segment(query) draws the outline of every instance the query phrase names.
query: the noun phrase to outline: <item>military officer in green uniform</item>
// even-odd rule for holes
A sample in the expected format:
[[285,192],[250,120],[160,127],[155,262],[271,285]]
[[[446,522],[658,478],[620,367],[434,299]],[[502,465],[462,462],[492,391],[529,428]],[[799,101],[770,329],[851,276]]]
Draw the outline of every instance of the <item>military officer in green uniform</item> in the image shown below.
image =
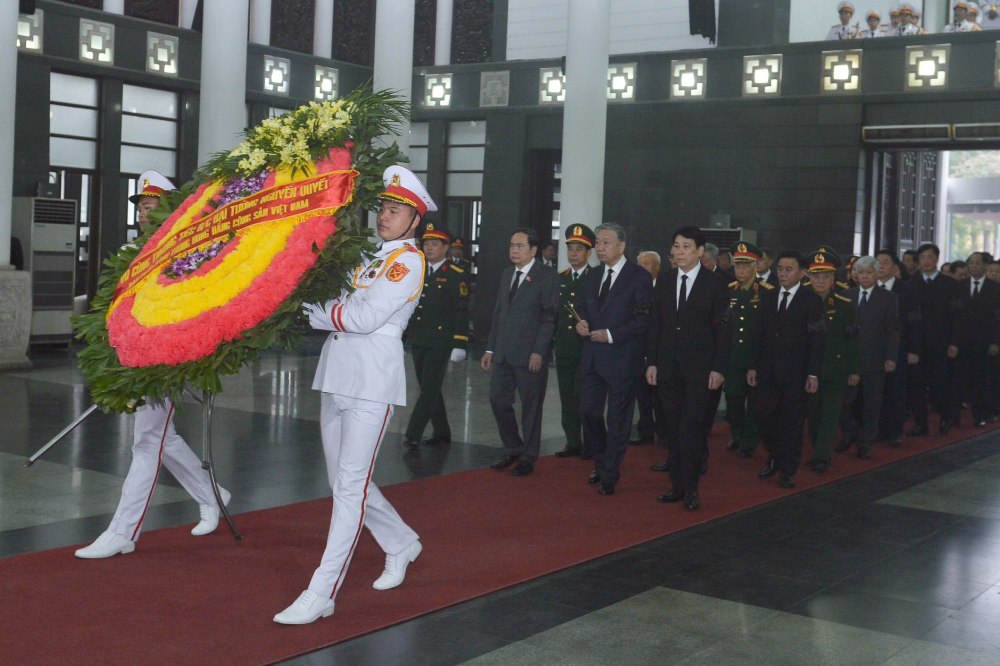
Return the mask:
[[467,275],[467,280],[471,279],[471,262],[465,258],[465,253],[464,244],[461,238],[455,238],[451,243],[447,251],[449,261],[465,271]]
[[584,277],[591,271],[588,262],[596,238],[595,233],[584,224],[571,225],[565,239],[567,259],[570,267],[560,272],[560,306],[558,311],[553,344],[561,405],[561,420],[566,439],[565,448],[554,455],[560,457],[581,456],[585,459],[592,458],[592,452],[586,449],[583,441],[580,402],[581,378],[579,370],[582,342],[582,338],[576,331],[577,320],[574,316],[574,308],[580,296]]
[[747,407],[752,389],[745,379],[753,357],[752,345],[757,336],[758,310],[762,294],[775,288],[771,283],[759,281],[757,277],[758,260],[763,256],[761,250],[753,244],[745,241],[739,241],[731,245],[730,250],[736,279],[729,284],[732,315],[734,322],[729,375],[724,387],[726,402],[726,418],[731,430],[730,450],[736,449],[741,457],[750,458],[759,443],[760,438],[752,413]]
[[448,260],[450,236],[446,231],[429,222],[422,238],[422,248],[426,258],[426,273],[419,303],[408,323],[406,334],[411,350],[420,394],[415,404],[405,432],[403,443],[408,449],[417,447],[429,420],[432,425],[432,436],[423,443],[432,445],[451,443],[451,432],[442,395],[442,386],[449,361],[457,362],[465,360],[469,326],[468,305],[469,292],[468,275],[462,267]]
[[826,331],[823,356],[819,378],[819,390],[807,398],[807,415],[809,435],[813,445],[813,455],[806,465],[814,471],[823,473],[829,467],[839,424],[843,398],[848,387],[859,384],[861,368],[860,342],[857,333],[857,307],[850,299],[836,292],[835,270],[840,266],[840,257],[825,246],[812,253],[809,271],[812,290],[822,298]]

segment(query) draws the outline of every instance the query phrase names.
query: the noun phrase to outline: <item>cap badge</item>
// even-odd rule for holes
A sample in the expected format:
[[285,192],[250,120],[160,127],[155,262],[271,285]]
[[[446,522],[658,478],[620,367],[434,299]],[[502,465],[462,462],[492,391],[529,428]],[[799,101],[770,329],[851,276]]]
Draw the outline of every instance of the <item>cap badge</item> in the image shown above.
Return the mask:
[[394,174],[391,179],[390,184],[392,186],[401,186],[401,180],[399,174]]

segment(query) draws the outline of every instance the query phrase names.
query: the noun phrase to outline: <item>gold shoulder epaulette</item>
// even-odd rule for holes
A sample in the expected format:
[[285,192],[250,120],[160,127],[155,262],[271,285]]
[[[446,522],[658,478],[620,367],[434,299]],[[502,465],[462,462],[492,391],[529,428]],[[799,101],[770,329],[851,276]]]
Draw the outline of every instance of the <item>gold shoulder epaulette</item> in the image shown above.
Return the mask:
[[850,284],[846,282],[842,281],[836,281],[836,285],[842,289],[846,290],[850,288]]
[[772,290],[776,287],[770,283],[766,282],[760,282],[758,283],[764,288],[768,290]]
[[465,269],[461,268],[461,267],[455,264],[452,264],[450,268],[453,271],[460,274],[465,272]]
[[850,303],[854,301],[851,299],[840,294],[834,294],[834,297],[842,301]]
[[739,286],[739,282],[735,280],[729,283],[729,287],[734,289],[738,287]]
[[570,272],[570,268],[567,268],[561,271],[560,270],[560,275],[568,275]]

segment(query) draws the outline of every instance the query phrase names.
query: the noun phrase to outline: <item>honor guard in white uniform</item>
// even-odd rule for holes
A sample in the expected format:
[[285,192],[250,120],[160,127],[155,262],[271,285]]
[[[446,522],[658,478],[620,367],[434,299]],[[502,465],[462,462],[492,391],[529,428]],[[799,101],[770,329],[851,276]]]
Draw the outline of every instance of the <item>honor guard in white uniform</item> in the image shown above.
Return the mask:
[[982,29],[987,30],[1000,28],[1000,2],[996,1],[987,1],[980,3],[980,10],[981,20],[980,25]]
[[402,584],[407,567],[423,550],[417,534],[406,524],[371,480],[374,464],[395,405],[406,405],[406,389],[402,335],[420,297],[425,277],[425,256],[416,248],[414,237],[423,214],[438,209],[418,178],[402,166],[392,166],[384,174],[385,189],[377,221],[377,231],[382,242],[376,254],[353,271],[354,290],[320,306],[308,304],[303,307],[313,329],[331,331],[321,352],[313,387],[321,392],[320,428],[333,500],[333,510],[326,548],[308,586],[293,604],[273,618],[280,624],[306,624],[333,614],[335,597],[342,586],[363,527],[367,527],[386,555],[385,572],[372,584],[376,590],[386,590]]
[[969,10],[970,4],[964,0],[958,0],[952,4],[953,14],[953,21],[944,27],[944,32],[970,32],[979,31],[980,27],[970,18]]
[[[161,462],[183,487],[199,504],[201,521],[192,529],[192,535],[201,536],[213,532],[217,527],[220,513],[208,471],[202,468],[201,460],[174,428],[173,417],[174,407],[170,400],[150,402],[138,407],[135,414],[132,462],[123,485],[120,501],[109,527],[90,545],[75,551],[76,558],[95,559],[133,552],[158,478]],[[128,199],[137,207],[140,229],[144,234],[148,223],[148,213],[159,205],[160,198],[175,189],[173,183],[157,171],[146,171],[139,178],[140,190]],[[223,501],[228,504],[231,493],[219,488]]]
[[920,24],[921,14],[911,3],[905,2],[901,4],[901,24],[900,35],[905,36],[924,35],[928,33]]
[[849,25],[850,21],[855,13],[855,9],[854,4],[846,0],[838,4],[837,9],[840,19],[840,23],[831,27],[826,37],[826,40],[844,40],[857,38],[860,31],[857,25]]
[[879,38],[887,36],[881,25],[881,16],[876,10],[869,10],[866,15],[866,21],[868,28],[859,32],[859,37],[864,38]]

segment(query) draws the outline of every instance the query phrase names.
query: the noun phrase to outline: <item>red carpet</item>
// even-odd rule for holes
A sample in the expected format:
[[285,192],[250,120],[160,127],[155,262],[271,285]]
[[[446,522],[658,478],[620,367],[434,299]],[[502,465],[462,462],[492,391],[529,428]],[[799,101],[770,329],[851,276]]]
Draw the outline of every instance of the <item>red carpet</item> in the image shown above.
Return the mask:
[[[278,626],[271,619],[304,589],[323,548],[330,512],[329,500],[319,500],[239,515],[237,520],[245,540],[236,544],[224,526],[209,537],[191,538],[188,526],[144,533],[135,553],[106,560],[81,561],[67,547],[0,560],[0,664],[92,662],[105,664],[264,663],[284,659],[397,623],[790,494],[772,480],[762,481],[755,477],[765,454],[745,461],[722,449],[729,430],[721,425],[713,438],[710,474],[702,481],[702,510],[689,513],[677,505],[658,505],[653,499],[668,488],[667,474],[648,472],[648,464],[661,461],[662,448],[630,447],[616,496],[601,497],[584,482],[591,466],[582,460],[541,459],[534,475],[520,479],[487,468],[400,484],[384,490],[406,520],[421,534],[425,549],[400,588],[378,593],[369,586],[382,570],[383,556],[367,533],[357,552],[334,616],[303,627]],[[822,476],[803,469],[796,478],[798,492],[984,432],[965,428],[945,437],[906,439],[901,450],[878,445],[872,461],[860,461],[852,455],[836,455],[831,470]],[[607,536],[599,542],[590,536],[589,525],[599,523]],[[388,446],[382,455],[398,453]]]

